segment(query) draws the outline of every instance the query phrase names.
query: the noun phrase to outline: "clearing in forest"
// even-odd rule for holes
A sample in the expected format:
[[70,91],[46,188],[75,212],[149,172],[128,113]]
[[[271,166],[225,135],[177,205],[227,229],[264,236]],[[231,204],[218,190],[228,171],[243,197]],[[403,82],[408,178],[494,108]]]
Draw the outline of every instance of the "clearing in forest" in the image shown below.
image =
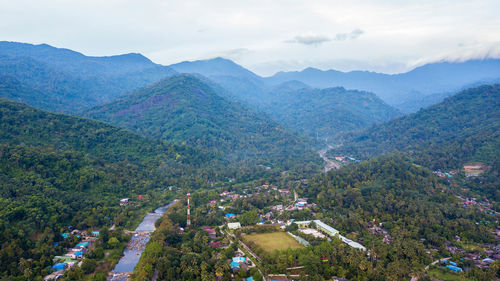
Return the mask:
[[296,248],[300,248],[305,247],[297,241],[286,232],[273,232],[271,233],[264,233],[244,235],[243,239],[247,241],[252,241],[260,247],[267,252],[271,252],[275,250],[285,250],[289,248],[295,249]]

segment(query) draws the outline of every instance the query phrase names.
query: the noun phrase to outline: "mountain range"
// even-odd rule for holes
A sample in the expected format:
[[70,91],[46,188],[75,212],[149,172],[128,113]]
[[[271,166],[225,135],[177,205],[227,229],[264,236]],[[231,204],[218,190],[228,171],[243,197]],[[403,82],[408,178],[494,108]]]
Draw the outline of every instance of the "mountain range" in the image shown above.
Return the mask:
[[[90,57],[71,50],[56,48],[45,44],[37,45],[2,41],[0,45],[0,76],[8,76],[10,80],[16,80],[28,87],[32,88],[44,96],[50,96],[52,101],[46,104],[41,108],[53,111],[68,113],[74,113],[86,107],[90,107],[110,100],[129,91],[146,85],[176,73],[168,67],[156,64],[140,54],[129,54],[105,57]],[[33,105],[41,105],[42,98],[31,96],[18,96],[16,100]]]
[[416,159],[422,164],[437,169],[450,168],[455,169],[469,161],[479,161],[484,163],[493,164],[500,154],[500,83],[489,86],[482,86],[466,90],[447,98],[442,102],[409,115],[403,116],[383,124],[377,125],[363,131],[348,134],[344,140],[343,145],[330,151],[330,155],[347,154],[363,159],[367,159],[381,154],[399,151],[407,153]]
[[[171,65],[171,67],[179,72],[198,73],[207,76],[228,89],[236,96],[246,100],[255,100],[258,96],[257,92],[268,92],[272,87],[288,81],[299,81],[312,87],[317,88],[343,87],[349,89],[355,89],[374,93],[387,103],[406,113],[411,113],[434,102],[438,102],[457,91],[475,84],[491,84],[500,81],[500,59],[479,59],[460,62],[439,62],[426,64],[405,73],[395,74],[387,74],[365,71],[359,71],[343,72],[335,70],[329,70],[325,71],[310,67],[301,71],[279,72],[269,77],[260,77],[242,68],[231,61],[220,58],[215,59],[187,62]],[[212,66],[216,71],[211,71],[208,65]],[[243,95],[251,95],[247,97],[240,97]],[[430,96],[434,98],[426,98]]]

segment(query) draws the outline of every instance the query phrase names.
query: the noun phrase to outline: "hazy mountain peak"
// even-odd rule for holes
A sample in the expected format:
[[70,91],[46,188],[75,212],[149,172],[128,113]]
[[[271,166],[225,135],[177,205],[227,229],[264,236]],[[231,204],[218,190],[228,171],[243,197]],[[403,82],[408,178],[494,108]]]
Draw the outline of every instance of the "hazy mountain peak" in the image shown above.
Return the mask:
[[197,73],[208,77],[213,76],[228,76],[248,78],[255,79],[260,79],[260,77],[249,70],[237,64],[231,60],[225,58],[219,57],[210,59],[191,61],[186,61],[175,64],[168,66],[170,67],[178,72],[185,73]]

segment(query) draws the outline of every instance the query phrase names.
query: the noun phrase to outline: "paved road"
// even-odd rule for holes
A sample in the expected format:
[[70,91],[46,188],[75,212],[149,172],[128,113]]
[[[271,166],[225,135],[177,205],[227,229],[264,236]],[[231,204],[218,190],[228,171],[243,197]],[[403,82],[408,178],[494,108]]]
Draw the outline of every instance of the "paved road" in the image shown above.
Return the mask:
[[333,147],[329,146],[328,147],[322,150],[318,151],[318,153],[322,159],[326,162],[324,169],[324,171],[325,173],[333,169],[339,169],[340,167],[340,165],[326,157],[327,150],[332,148]]

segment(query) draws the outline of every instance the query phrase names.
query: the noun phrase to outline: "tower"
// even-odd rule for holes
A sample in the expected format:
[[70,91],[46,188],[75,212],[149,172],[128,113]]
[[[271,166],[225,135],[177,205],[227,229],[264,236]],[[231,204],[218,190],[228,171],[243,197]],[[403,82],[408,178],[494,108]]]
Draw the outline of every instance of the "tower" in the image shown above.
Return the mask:
[[190,200],[191,196],[190,193],[187,193],[187,217],[186,228],[190,227],[191,223],[190,212]]

